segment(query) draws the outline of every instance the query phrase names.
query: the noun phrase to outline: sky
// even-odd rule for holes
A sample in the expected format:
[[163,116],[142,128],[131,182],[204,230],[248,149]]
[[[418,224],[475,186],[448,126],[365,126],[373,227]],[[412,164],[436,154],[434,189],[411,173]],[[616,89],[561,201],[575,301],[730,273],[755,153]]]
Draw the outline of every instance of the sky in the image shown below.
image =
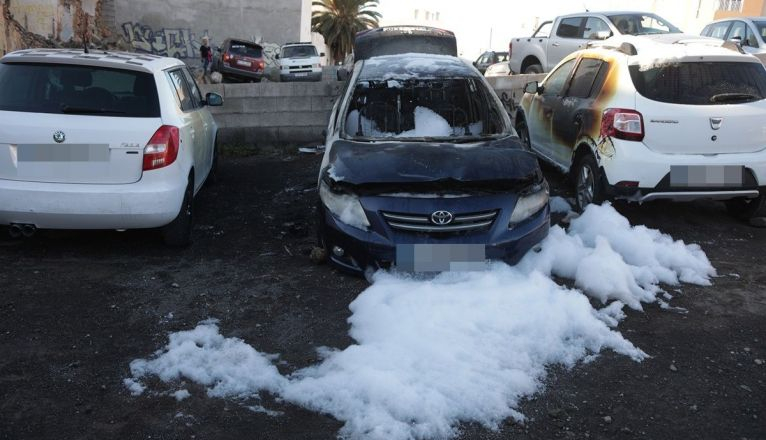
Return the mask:
[[[413,24],[430,25],[451,30],[456,33],[460,56],[473,60],[486,50],[506,50],[511,37],[530,36],[537,24],[563,14],[581,12],[587,9],[591,11],[606,10],[624,10],[626,2],[622,0],[543,0],[531,1],[497,0],[474,0],[470,2],[454,0],[380,0],[380,12],[384,15],[380,25]],[[630,9],[657,13],[688,33],[698,34],[704,25],[712,20],[716,2],[712,0],[631,0]],[[430,21],[424,21],[425,11],[429,11]],[[415,19],[414,9],[419,9],[418,19]],[[435,12],[439,13],[437,22],[432,17]]]

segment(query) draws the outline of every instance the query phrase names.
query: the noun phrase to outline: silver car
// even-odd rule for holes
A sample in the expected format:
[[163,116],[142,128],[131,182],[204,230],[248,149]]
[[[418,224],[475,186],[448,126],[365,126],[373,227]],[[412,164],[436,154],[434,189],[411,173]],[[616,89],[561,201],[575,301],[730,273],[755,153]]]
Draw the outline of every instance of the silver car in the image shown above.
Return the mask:
[[738,17],[723,19],[711,23],[704,28],[701,33],[702,36],[710,37],[725,40],[735,41],[740,44],[745,52],[753,55],[760,59],[762,63],[766,64],[766,17]]

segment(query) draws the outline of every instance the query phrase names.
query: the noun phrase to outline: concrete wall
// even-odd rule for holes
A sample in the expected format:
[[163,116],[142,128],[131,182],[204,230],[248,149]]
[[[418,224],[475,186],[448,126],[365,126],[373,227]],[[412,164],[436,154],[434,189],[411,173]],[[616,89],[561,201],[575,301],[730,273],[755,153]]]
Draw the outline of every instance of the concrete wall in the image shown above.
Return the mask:
[[[252,145],[259,147],[281,147],[291,145],[303,145],[323,143],[322,131],[326,129],[331,109],[344,83],[331,80],[316,83],[265,83],[241,84],[202,85],[203,93],[214,92],[221,94],[224,98],[224,106],[211,109],[219,126],[219,139],[226,144]],[[532,81],[541,81],[546,75],[522,75],[492,78],[487,79],[499,97],[505,95],[507,99],[506,107],[510,109],[517,104],[523,93],[523,88],[526,83]]]
[[203,93],[214,92],[221,94],[224,98],[224,107],[211,108],[219,128],[219,141],[229,144],[253,145],[259,147],[270,147],[292,145],[305,145],[313,143],[319,143],[323,140],[321,134],[326,128],[332,106],[341,89],[343,83],[336,81],[324,81],[313,83],[265,83],[206,85],[201,86]]

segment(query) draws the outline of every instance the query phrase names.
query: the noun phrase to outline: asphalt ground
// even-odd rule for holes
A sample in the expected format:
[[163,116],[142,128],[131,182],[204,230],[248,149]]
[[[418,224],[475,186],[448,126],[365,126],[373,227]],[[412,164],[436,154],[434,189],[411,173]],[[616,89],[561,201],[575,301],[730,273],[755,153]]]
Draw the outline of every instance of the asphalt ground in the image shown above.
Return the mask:
[[[192,397],[179,402],[170,395],[131,396],[122,383],[133,359],[146,357],[166,344],[168,332],[191,329],[201,320],[218,317],[223,335],[239,337],[262,352],[281,354],[283,373],[316,363],[316,346],[345,347],[353,342],[348,335],[348,305],[368,284],[310,260],[314,240],[315,183],[320,157],[313,155],[263,155],[223,157],[220,182],[203,189],[196,200],[194,244],[187,249],[166,249],[155,231],[41,231],[31,239],[12,240],[0,230],[0,439],[334,439],[342,424],[330,417],[264,397],[263,405],[283,415],[273,416],[248,410],[238,401],[204,397],[204,389],[189,383]],[[544,390],[521,404],[526,423],[507,422],[496,432],[472,425],[461,426],[461,439],[639,438],[652,439],[766,439],[766,259],[766,231],[731,219],[720,202],[682,203],[656,202],[643,205],[615,205],[633,223],[659,229],[689,243],[699,243],[719,272],[711,287],[683,286],[670,303],[689,311],[685,315],[648,304],[643,312],[628,311],[618,330],[652,357],[640,363],[607,351],[590,363],[568,369],[551,366]],[[546,169],[555,192],[568,193],[561,177]],[[152,390],[173,389],[150,380]]]

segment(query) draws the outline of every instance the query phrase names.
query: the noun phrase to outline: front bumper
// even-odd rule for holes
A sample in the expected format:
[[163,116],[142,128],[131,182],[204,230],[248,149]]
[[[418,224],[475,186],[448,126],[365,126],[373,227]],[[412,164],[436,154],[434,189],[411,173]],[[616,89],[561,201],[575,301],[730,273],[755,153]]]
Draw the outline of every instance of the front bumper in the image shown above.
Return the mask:
[[[484,245],[487,259],[500,260],[514,265],[530,250],[547,236],[550,225],[550,211],[548,206],[513,228],[508,227],[510,218],[515,202],[515,195],[509,204],[507,196],[502,196],[506,199],[492,225],[487,230],[457,234],[431,234],[406,232],[393,229],[382,217],[381,211],[409,212],[402,210],[402,206],[416,207],[411,212],[426,213],[438,210],[449,210],[455,212],[474,212],[495,209],[502,205],[495,203],[501,196],[490,196],[479,200],[472,200],[470,210],[460,204],[462,199],[409,199],[399,199],[392,204],[388,197],[366,197],[361,200],[372,226],[366,232],[341,222],[319,202],[319,234],[329,254],[330,261],[339,268],[351,273],[362,274],[368,269],[388,269],[396,266],[397,245],[430,244],[454,244],[458,245],[475,244]],[[343,256],[335,255],[332,250],[336,247],[343,249]]]
[[39,228],[52,229],[134,229],[159,227],[168,224],[178,215],[184,195],[187,179],[177,167],[170,166],[159,170],[144,172],[140,181],[134,183],[114,185],[100,184],[75,184],[47,183],[0,180],[0,224],[32,224]]
[[280,82],[289,82],[310,81],[314,82],[321,81],[322,77],[322,72],[321,70],[317,72],[280,72]]
[[[711,155],[695,154],[665,154],[652,151],[641,142],[622,141],[614,139],[613,143],[614,149],[605,154],[601,150],[600,159],[604,180],[602,184],[608,197],[625,199],[641,202],[663,199],[686,201],[701,199],[725,200],[742,197],[749,198],[757,197],[760,191],[766,190],[766,150],[754,153],[735,153]],[[674,186],[671,182],[671,168],[676,166],[744,167],[743,179],[741,185],[711,186]],[[635,182],[630,186],[625,186],[624,182]]]

